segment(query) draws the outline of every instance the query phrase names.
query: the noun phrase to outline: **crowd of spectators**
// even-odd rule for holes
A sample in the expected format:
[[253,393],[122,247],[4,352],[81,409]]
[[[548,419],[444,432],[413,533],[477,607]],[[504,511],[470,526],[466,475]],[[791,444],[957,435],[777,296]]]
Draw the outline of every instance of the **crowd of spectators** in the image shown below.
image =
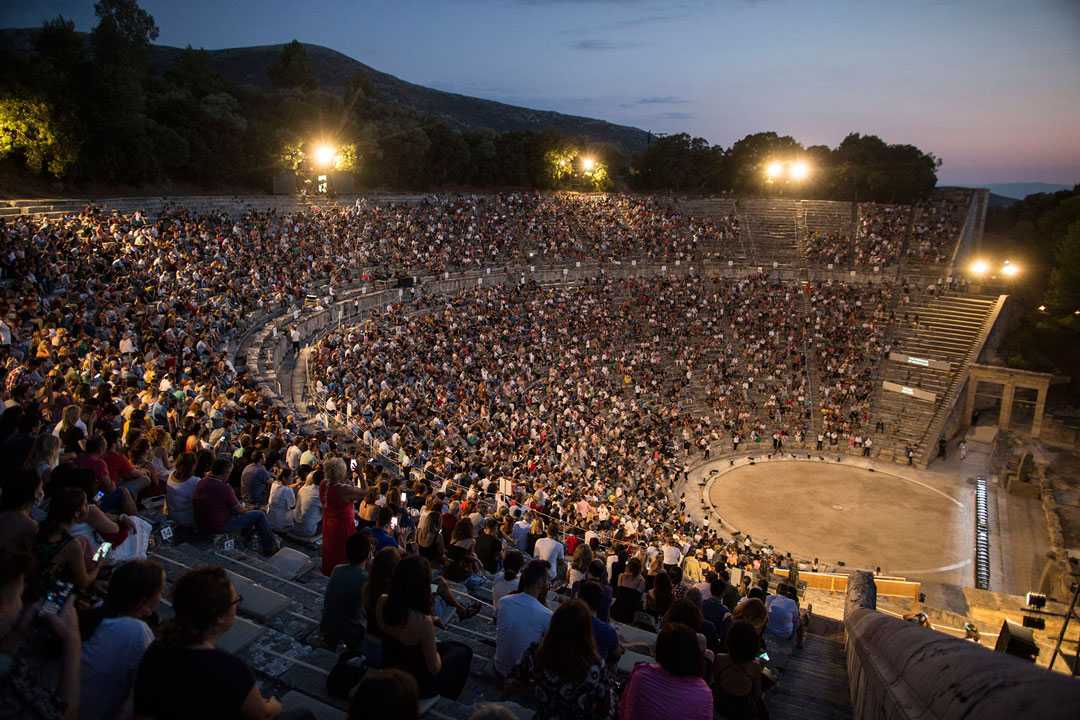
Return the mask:
[[836,268],[869,270],[876,267],[882,269],[897,265],[910,223],[911,235],[907,242],[906,256],[921,263],[939,263],[948,260],[957,240],[969,200],[965,194],[936,194],[930,198],[916,203],[913,210],[910,206],[872,203],[859,204],[858,220],[853,238],[849,228],[813,228],[807,233],[806,250],[809,261],[819,265],[832,265]]
[[[209,542],[232,535],[268,557],[286,541],[317,547],[329,582],[320,634],[328,646],[359,650],[371,638],[381,645],[381,666],[361,683],[386,703],[460,696],[468,680],[471,649],[437,639],[436,628],[480,611],[456,587],[490,599],[498,612],[495,667],[501,681],[535,695],[543,717],[693,717],[715,696],[747,697],[742,686],[716,671],[758,662],[748,653],[765,643],[771,549],[726,542],[672,492],[690,456],[719,442],[804,440],[810,413],[805,349],[812,331],[838,399],[832,417],[862,410],[863,359],[881,350],[877,324],[883,299],[845,288],[817,289],[824,312],[813,329],[790,311],[798,293],[758,275],[739,280],[599,278],[576,287],[479,287],[454,298],[423,296],[414,305],[391,305],[320,339],[308,357],[323,411],[355,432],[356,448],[329,432],[305,434],[287,410],[272,405],[230,355],[242,332],[262,315],[300,308],[308,292],[414,269],[430,272],[476,268],[498,262],[630,258],[690,260],[738,232],[734,219],[699,222],[648,199],[523,193],[280,213],[204,214],[173,208],[153,218],[88,210],[61,220],[18,219],[0,224],[0,461],[4,470],[0,501],[0,717],[290,717],[275,698],[263,696],[247,663],[215,647],[235,621],[240,597],[222,568],[193,569],[168,591],[171,621],[156,622],[166,584],[162,568],[147,554],[162,521],[180,538]],[[637,667],[622,688],[613,676],[621,645],[608,621],[619,618],[658,630],[653,663]],[[649,705],[659,691],[674,699],[666,711]],[[796,631],[778,623],[773,636],[794,642]]]

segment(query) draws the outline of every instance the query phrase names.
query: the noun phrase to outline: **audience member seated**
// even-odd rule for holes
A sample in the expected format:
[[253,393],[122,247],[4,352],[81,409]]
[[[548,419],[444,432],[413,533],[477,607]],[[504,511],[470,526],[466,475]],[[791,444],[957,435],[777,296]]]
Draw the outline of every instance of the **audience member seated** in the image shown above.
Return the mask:
[[768,617],[765,632],[767,644],[771,646],[775,643],[781,643],[789,645],[796,643],[801,646],[801,628],[799,608],[797,602],[790,597],[787,584],[781,582],[776,594],[769,595],[765,604]]
[[388,547],[374,554],[370,567],[368,578],[363,591],[363,605],[366,622],[366,629],[368,636],[382,638],[382,632],[379,623],[379,617],[376,611],[378,603],[381,597],[389,593],[395,568],[403,555],[400,549],[393,547]]
[[408,673],[394,669],[369,669],[354,690],[350,704],[347,720],[417,720],[419,716],[419,693],[416,680]]
[[497,612],[501,598],[511,593],[517,592],[520,582],[519,574],[526,563],[523,554],[517,550],[511,549],[506,551],[503,560],[503,568],[494,581],[492,587],[492,603]]
[[31,510],[43,499],[43,484],[39,475],[32,469],[16,470],[4,480],[0,500],[0,546],[28,551],[32,549],[39,529],[38,524],[31,516]]
[[382,637],[382,659],[384,667],[400,669],[412,675],[416,680],[421,700],[439,695],[452,699],[458,698],[465,686],[471,665],[472,651],[466,645],[455,642],[436,642],[435,629],[432,619],[434,609],[431,588],[431,569],[426,559],[412,554],[401,559],[394,570],[388,593],[380,598],[376,606],[376,614]]
[[241,480],[240,485],[244,503],[251,508],[261,508],[267,506],[272,478],[271,469],[264,465],[265,454],[262,450],[256,449],[251,453],[250,460],[241,473]]
[[242,599],[233,586],[225,570],[219,567],[205,567],[189,571],[176,582],[172,598],[174,618],[163,627],[161,637],[146,650],[135,677],[134,706],[136,716],[165,720],[190,720],[194,718],[227,718],[297,720],[311,716],[307,711],[283,713],[280,702],[275,697],[265,698],[257,686],[253,672],[241,658],[216,648],[216,642],[235,624],[237,607]]
[[498,566],[503,550],[503,543],[498,534],[498,521],[493,517],[489,517],[484,521],[482,534],[476,540],[474,551],[485,571],[490,574],[498,573]]
[[533,691],[538,703],[536,720],[591,720],[595,718],[615,717],[616,706],[613,687],[603,656],[598,651],[593,632],[595,619],[586,604],[578,600],[567,600],[551,616],[548,628],[541,639],[530,644],[513,670],[510,680]]
[[714,664],[713,683],[716,711],[719,716],[731,720],[752,720],[769,717],[763,703],[762,668],[757,659],[760,649],[757,630],[747,621],[739,621],[732,624],[726,642],[727,652],[718,654]]
[[546,536],[538,539],[534,545],[534,557],[543,560],[549,564],[549,579],[553,581],[557,577],[559,563],[564,560],[565,550],[563,544],[558,541],[559,532],[558,525],[554,522],[550,522],[547,527]]
[[[25,552],[0,545],[0,713],[9,718],[34,718],[38,720],[78,720],[80,713],[80,661],[81,643],[78,618],[74,607],[75,595],[70,595],[58,612],[40,613],[38,603],[24,608],[23,597],[33,566],[33,558]],[[49,685],[44,665],[46,661],[32,650],[34,643],[31,638],[36,628],[32,625],[39,616],[44,619],[44,624],[60,643],[60,674],[56,687]]]
[[499,600],[496,628],[496,644],[494,660],[495,673],[501,678],[507,678],[530,644],[540,639],[546,631],[551,620],[552,612],[545,604],[549,587],[548,564],[541,560],[532,560],[523,568],[518,591],[504,596]]
[[304,480],[297,493],[297,502],[295,512],[295,522],[290,535],[301,538],[314,538],[320,534],[323,512],[320,496],[319,474],[312,472],[306,474],[298,473]]
[[82,647],[80,719],[85,720],[109,720],[132,717],[133,709],[132,690],[137,669],[146,650],[154,640],[154,633],[144,620],[156,612],[166,580],[162,566],[152,560],[134,560],[117,566],[111,575],[104,604],[92,611],[83,629],[86,638]]
[[635,666],[624,688],[620,703],[620,720],[713,720],[713,694],[703,677],[704,659],[696,632],[682,624],[665,624],[658,634],[655,653],[656,663],[640,663]]
[[89,545],[83,537],[75,537],[70,531],[75,524],[83,522],[88,512],[86,495],[82,490],[71,487],[63,487],[50,497],[48,514],[38,531],[35,550],[39,571],[41,575],[39,589],[48,588],[58,581],[70,582],[79,590],[88,590],[97,577],[101,565],[90,559]]
[[592,614],[592,625],[595,644],[600,658],[609,664],[616,664],[622,653],[617,632],[611,624],[598,618],[597,613],[607,598],[599,583],[592,581],[586,581],[579,587],[578,598],[586,604]]
[[270,490],[269,497],[266,508],[267,521],[273,531],[279,533],[288,533],[293,529],[296,517],[296,495],[292,482],[292,470],[286,466],[278,468]]
[[253,531],[257,534],[262,555],[274,555],[279,545],[262,510],[245,510],[227,481],[232,468],[232,459],[226,456],[219,456],[213,463],[210,473],[201,479],[193,496],[193,510],[198,530],[203,533],[213,535],[236,532],[249,533]]
[[333,569],[325,591],[323,612],[320,627],[322,636],[328,647],[335,648],[342,642],[350,649],[358,649],[363,642],[365,631],[361,618],[364,590],[368,577],[368,562],[371,556],[371,541],[367,533],[356,533],[346,541],[347,563],[340,564]]
[[178,457],[171,475],[166,483],[166,502],[165,511],[169,518],[179,527],[194,529],[195,525],[194,505],[193,501],[196,489],[201,481],[200,477],[194,474],[197,458],[195,454],[186,451]]
[[572,588],[572,595],[576,597],[579,589],[585,582],[591,581],[597,583],[603,593],[604,598],[597,610],[597,617],[604,622],[610,621],[610,611],[612,600],[612,588],[607,582],[605,561],[595,558],[590,564],[586,579],[578,582]]
[[395,516],[392,509],[388,506],[382,506],[377,509],[374,517],[373,526],[369,529],[365,531],[371,538],[374,544],[376,552],[386,547],[399,547],[398,541],[387,529],[391,529],[392,523]]

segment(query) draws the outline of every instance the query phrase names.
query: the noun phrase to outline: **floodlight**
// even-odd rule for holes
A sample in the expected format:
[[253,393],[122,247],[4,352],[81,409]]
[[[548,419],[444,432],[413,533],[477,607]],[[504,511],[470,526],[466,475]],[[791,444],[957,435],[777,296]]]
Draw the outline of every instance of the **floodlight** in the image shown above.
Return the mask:
[[1017,265],[1009,263],[1010,262],[1006,261],[1001,270],[1001,274],[1008,278],[1014,277],[1020,273],[1020,269]]
[[582,164],[583,168],[586,172],[590,172],[594,169],[595,165],[595,161],[592,157],[587,157],[582,160]]
[[783,164],[777,161],[769,163],[766,167],[766,177],[771,180],[780,176],[783,171]]
[[1037,309],[1041,312],[1046,312],[1047,308],[1046,304],[1041,304]]
[[321,144],[315,148],[314,155],[316,163],[320,166],[328,166],[334,161],[336,154],[336,149],[332,146],[328,144]]
[[985,275],[989,270],[989,264],[984,260],[975,260],[970,267],[972,274],[979,276]]
[[809,173],[809,167],[805,162],[799,161],[792,164],[789,169],[789,175],[792,180],[800,181],[806,178]]

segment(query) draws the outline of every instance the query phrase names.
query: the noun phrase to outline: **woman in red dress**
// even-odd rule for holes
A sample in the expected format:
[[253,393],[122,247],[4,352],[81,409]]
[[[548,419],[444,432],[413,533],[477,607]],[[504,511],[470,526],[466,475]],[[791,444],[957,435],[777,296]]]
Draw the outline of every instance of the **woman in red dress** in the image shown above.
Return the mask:
[[336,565],[346,562],[345,542],[356,531],[355,512],[354,504],[363,498],[365,490],[351,484],[344,459],[335,457],[326,461],[323,467],[324,479],[320,487],[320,499],[323,509],[322,571],[324,575],[329,576]]

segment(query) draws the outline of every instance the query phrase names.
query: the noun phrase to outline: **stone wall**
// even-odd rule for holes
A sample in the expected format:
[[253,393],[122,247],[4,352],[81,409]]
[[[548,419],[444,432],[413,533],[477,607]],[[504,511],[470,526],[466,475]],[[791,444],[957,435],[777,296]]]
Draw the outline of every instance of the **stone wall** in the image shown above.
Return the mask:
[[1051,672],[1019,659],[876,612],[876,588],[871,573],[859,572],[850,578],[844,622],[851,700],[855,718],[902,720],[946,720],[976,718],[1009,720],[1020,719],[1075,720],[1080,708],[1080,681],[1058,673]]

